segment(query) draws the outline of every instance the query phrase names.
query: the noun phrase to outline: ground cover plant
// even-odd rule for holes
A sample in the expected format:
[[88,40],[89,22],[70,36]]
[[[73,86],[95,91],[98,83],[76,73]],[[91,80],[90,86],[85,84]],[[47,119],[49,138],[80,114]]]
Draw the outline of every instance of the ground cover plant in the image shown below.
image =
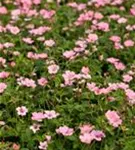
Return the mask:
[[83,0],[66,1],[46,0],[1,0],[0,3],[0,150],[135,150],[135,110],[134,106],[135,102],[135,33],[135,0]]

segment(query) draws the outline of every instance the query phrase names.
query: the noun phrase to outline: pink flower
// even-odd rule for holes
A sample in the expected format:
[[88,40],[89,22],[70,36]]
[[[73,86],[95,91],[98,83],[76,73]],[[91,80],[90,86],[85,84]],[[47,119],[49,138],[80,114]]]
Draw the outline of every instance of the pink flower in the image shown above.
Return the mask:
[[2,57],[0,57],[0,64],[2,64],[4,66],[6,62],[6,61],[7,60]]
[[106,99],[110,102],[116,101],[115,100],[115,98],[111,96],[110,96]]
[[38,5],[41,3],[41,0],[33,0],[33,4]]
[[81,70],[82,73],[86,75],[88,75],[90,71],[88,67],[83,66]]
[[118,88],[125,90],[129,88],[129,85],[125,83],[121,82],[119,83],[117,83]]
[[126,40],[124,43],[124,44],[126,47],[130,47],[134,46],[134,41],[130,40]]
[[24,38],[22,39],[25,43],[29,44],[32,44],[34,41],[30,38]]
[[42,150],[47,150],[48,146],[48,145],[47,141],[43,141],[45,142],[40,142],[40,145],[37,147]]
[[0,8],[0,14],[7,14],[8,12],[6,7],[2,6]]
[[78,10],[79,11],[84,10],[86,8],[86,4],[80,3],[82,4],[77,4],[76,2],[72,2],[67,5]]
[[6,27],[12,34],[17,35],[20,31],[20,30],[17,26],[13,26],[8,24]]
[[76,74],[72,71],[67,70],[63,75],[62,75],[64,79],[64,84],[66,85],[70,85],[68,86],[72,85],[76,77]]
[[41,122],[44,118],[45,120],[45,116],[44,113],[40,112],[33,112],[32,115],[31,119],[34,120],[39,121],[37,122]]
[[95,34],[89,34],[87,39],[86,40],[90,43],[94,43],[98,40],[98,36]]
[[20,150],[20,145],[19,145],[15,143],[14,143],[12,147],[13,149],[14,150]]
[[109,62],[113,64],[114,64],[114,63],[119,61],[119,59],[111,57],[109,58],[107,58],[107,62]]
[[65,51],[63,54],[64,57],[68,59],[72,59],[75,55],[76,53],[72,50],[68,51]]
[[127,21],[127,19],[123,17],[120,18],[116,21],[120,24],[128,22]]
[[48,82],[46,78],[42,77],[43,78],[38,79],[38,84],[42,86],[46,86]]
[[116,42],[120,42],[121,38],[119,36],[113,35],[115,36],[111,36],[110,39],[111,41]]
[[30,30],[29,33],[34,35],[34,36],[38,35],[42,35],[46,32],[51,30],[51,28],[46,26],[41,26],[35,29]]
[[15,45],[13,43],[7,42],[2,45],[6,48],[14,47]]
[[111,14],[109,18],[113,19],[114,20],[118,20],[120,17],[120,15],[116,14],[112,14],[112,16]]
[[51,64],[53,65],[48,66],[48,70],[49,74],[56,74],[58,72],[59,68],[59,66],[55,64]]
[[15,67],[16,65],[16,64],[13,60],[11,63],[10,61],[10,65],[11,67]]
[[34,10],[29,10],[27,14],[28,17],[37,16],[38,14],[36,9],[32,9]]
[[99,20],[103,18],[103,15],[99,12],[95,12],[94,17],[95,19]]
[[122,120],[121,120],[119,115],[118,115],[116,111],[114,111],[108,110],[105,114],[106,117],[109,122],[109,124],[113,126],[113,127],[117,127],[122,124]]
[[50,40],[46,40],[44,43],[44,45],[48,46],[49,47],[53,47],[55,45],[55,41],[51,39]]
[[117,63],[114,63],[115,68],[118,70],[124,70],[126,68],[124,64],[120,62],[115,62]]
[[126,68],[124,64],[121,62],[120,61],[120,60],[116,58],[110,57],[111,58],[107,58],[107,62],[109,62],[114,65],[117,70],[124,70]]
[[50,19],[55,13],[55,11],[54,10],[50,10],[49,12],[49,10],[41,9],[40,11],[40,15],[42,15],[44,19]]
[[21,77],[17,79],[17,83],[22,86],[30,87],[35,88],[36,86],[35,81],[31,79]]
[[80,15],[76,22],[75,23],[76,26],[82,25],[83,23],[87,21],[91,21],[93,17],[94,13],[93,11],[87,11],[87,12],[80,14]]
[[[0,43],[0,49],[3,49],[4,48],[3,44]],[[0,32],[1,32],[1,31],[0,30]]]
[[57,113],[53,110],[48,111],[50,110],[46,110],[44,114],[44,117],[48,119],[52,119],[57,117],[58,115],[59,117],[59,113]]
[[45,53],[39,53],[41,54],[37,54],[38,59],[45,59],[49,56]]
[[131,104],[135,104],[135,92],[134,91],[130,89],[126,89],[125,92],[126,95],[128,99]]
[[90,133],[93,129],[95,127],[89,124],[85,124],[79,127],[81,131],[81,134],[88,133]]
[[51,136],[50,135],[46,135],[45,137],[48,143],[49,142],[51,141]]
[[82,143],[89,144],[94,140],[93,135],[92,137],[91,133],[83,133],[85,134],[81,134],[79,137],[79,139],[80,139]]
[[123,49],[123,45],[119,44],[121,43],[115,42],[114,45],[115,49],[119,50],[117,49]]
[[40,126],[42,125],[36,124],[32,124],[34,125],[30,126],[30,129],[35,133],[40,130]]
[[104,32],[108,32],[109,30],[109,24],[105,22],[101,22],[97,24],[98,29],[104,31]]
[[28,110],[25,106],[20,106],[22,107],[17,107],[16,110],[18,115],[23,116],[25,116],[27,114]]
[[130,82],[133,78],[133,77],[127,74],[123,75],[123,81],[126,82]]
[[104,135],[103,131],[96,130],[92,130],[91,135],[92,136],[94,140],[99,141],[103,140],[101,139],[105,137],[105,133]]
[[66,126],[63,126],[59,127],[57,130],[56,128],[56,133],[61,134],[64,136],[71,136],[74,132],[74,130],[73,129]]
[[94,82],[90,83],[87,83],[87,87],[89,90],[93,92],[98,90],[98,88]]
[[2,79],[10,77],[9,76],[9,72],[8,72],[2,71],[4,72],[0,72],[0,78]]
[[0,85],[0,93],[3,93],[4,91],[7,87],[7,85],[6,84],[1,82]]
[[135,15],[135,8],[131,8],[130,11],[130,12],[134,17]]
[[40,59],[44,59],[48,57],[49,56],[45,53],[41,53],[39,54],[31,52],[28,52],[27,55],[28,58],[37,60]]

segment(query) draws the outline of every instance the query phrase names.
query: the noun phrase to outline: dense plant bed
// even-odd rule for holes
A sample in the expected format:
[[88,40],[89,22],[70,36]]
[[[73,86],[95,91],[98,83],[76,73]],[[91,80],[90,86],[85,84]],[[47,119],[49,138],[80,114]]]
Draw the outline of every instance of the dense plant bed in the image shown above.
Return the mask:
[[135,36],[135,5],[134,0],[77,0],[73,1],[39,0],[2,0],[0,3],[0,150],[99,150],[135,150],[135,110],[134,106],[135,102]]

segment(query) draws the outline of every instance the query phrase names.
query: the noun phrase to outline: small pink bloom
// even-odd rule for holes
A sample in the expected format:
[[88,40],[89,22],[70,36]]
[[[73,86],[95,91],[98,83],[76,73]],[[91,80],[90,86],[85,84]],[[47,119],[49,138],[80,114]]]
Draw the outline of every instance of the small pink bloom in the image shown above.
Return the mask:
[[105,22],[101,22],[97,24],[98,29],[104,31],[104,32],[108,32],[110,29],[109,28],[109,24]]
[[6,48],[14,47],[15,45],[13,43],[7,42],[2,45]]
[[123,75],[123,81],[126,82],[130,82],[133,78],[133,77],[127,74]]
[[94,17],[95,19],[99,20],[103,18],[103,15],[99,12],[95,12]]
[[49,135],[44,136],[46,137],[47,142],[50,142],[51,140],[51,136]]
[[34,41],[30,38],[24,38],[22,39],[25,43],[29,44],[32,44]]
[[81,72],[86,75],[88,75],[90,71],[89,68],[84,66],[83,68],[82,66]]
[[82,143],[89,144],[94,140],[93,135],[92,137],[91,133],[83,133],[85,134],[81,134],[79,137],[79,138]]
[[30,87],[35,88],[36,86],[35,81],[31,79],[20,77],[22,78],[18,78],[17,81],[17,83],[22,86]]
[[20,31],[20,30],[17,26],[7,25],[6,27],[12,34],[17,35]]
[[48,10],[42,9],[40,10],[40,14],[44,19],[48,19],[52,18],[52,17],[55,13],[55,11],[53,10],[48,11],[50,10]]
[[0,14],[7,14],[8,12],[6,7],[2,6],[0,6]]
[[94,82],[90,83],[87,83],[87,87],[90,91],[94,92],[98,90],[98,88]]
[[18,115],[23,116],[25,116],[27,114],[28,110],[25,106],[20,106],[22,107],[17,107],[16,110]]
[[120,15],[116,14],[112,14],[112,16],[111,14],[109,18],[113,19],[114,20],[118,20],[120,17]]
[[110,39],[111,41],[116,42],[120,42],[121,38],[119,36],[113,35],[115,36],[111,36]]
[[48,66],[48,70],[49,74],[56,74],[58,72],[59,68],[59,66],[55,64],[51,64],[53,65]]
[[72,59],[75,55],[76,53],[72,50],[68,51],[65,51],[63,54],[64,57],[68,59]]
[[56,128],[56,133],[61,134],[64,136],[71,136],[74,132],[74,130],[73,129],[66,126],[63,126],[59,127],[57,130]]
[[62,76],[63,76],[64,80],[64,84],[67,85],[71,86],[73,83],[76,77],[76,74],[72,71],[67,70]]
[[45,142],[40,142],[40,145],[37,147],[42,150],[47,150],[48,146],[48,145],[47,141],[43,141]]
[[105,114],[106,117],[109,122],[109,124],[113,126],[113,127],[117,127],[122,124],[122,121],[119,115],[118,115],[116,111],[114,111],[108,110]]
[[90,133],[93,129],[95,127],[89,124],[85,124],[79,127],[81,131],[81,134],[88,133]]
[[117,63],[114,63],[115,68],[118,70],[124,70],[126,68],[124,64],[120,62],[115,62]]
[[125,92],[126,95],[130,104],[135,104],[135,92],[134,91],[130,89],[126,89]]
[[38,5],[41,3],[41,0],[33,0],[33,4]]
[[10,73],[8,72],[2,71],[4,72],[0,72],[0,77],[1,79],[8,78]]
[[2,57],[0,57],[0,64],[2,64],[4,66],[6,62],[6,61],[7,60]]
[[130,11],[130,12],[134,17],[135,15],[135,8],[131,8]]
[[57,113],[53,110],[48,111],[50,110],[46,110],[44,114],[44,117],[48,119],[52,119],[57,117],[58,115],[59,117],[59,113]]
[[44,113],[40,112],[33,112],[32,115],[31,119],[34,120],[39,121],[37,122],[41,122],[44,118],[45,119]]
[[127,19],[123,17],[121,18],[120,18],[116,21],[120,24],[128,22],[127,21]]
[[134,41],[130,40],[126,40],[124,43],[125,46],[128,47],[133,47],[134,45]]
[[89,34],[87,39],[86,40],[90,43],[94,43],[98,40],[98,36],[95,34]]
[[122,46],[124,45],[119,44],[121,43],[116,42],[115,41],[114,46],[116,50],[121,49],[125,48]]
[[51,30],[51,28],[46,26],[41,26],[35,29],[31,29],[29,32],[29,33],[34,35],[34,36],[38,35],[42,35],[46,32]]
[[13,149],[14,150],[20,150],[20,145],[19,145],[15,143],[14,143],[12,147]]
[[46,40],[44,43],[44,45],[48,46],[49,47],[53,47],[55,45],[55,41],[51,39],[50,40]]
[[48,82],[47,79],[42,77],[43,78],[38,79],[38,84],[42,86],[46,86]]
[[11,67],[15,67],[16,65],[16,64],[13,60],[11,63],[10,61],[10,65]]
[[30,129],[35,133],[40,130],[40,126],[42,125],[36,124],[32,124],[34,125],[30,126]]
[[7,85],[6,84],[1,82],[0,85],[0,93],[3,93],[4,91],[7,87]]
[[94,130],[91,132],[91,137],[92,135],[93,139],[97,141],[101,141],[102,139],[103,137],[104,139],[105,135],[103,132],[104,131]]

